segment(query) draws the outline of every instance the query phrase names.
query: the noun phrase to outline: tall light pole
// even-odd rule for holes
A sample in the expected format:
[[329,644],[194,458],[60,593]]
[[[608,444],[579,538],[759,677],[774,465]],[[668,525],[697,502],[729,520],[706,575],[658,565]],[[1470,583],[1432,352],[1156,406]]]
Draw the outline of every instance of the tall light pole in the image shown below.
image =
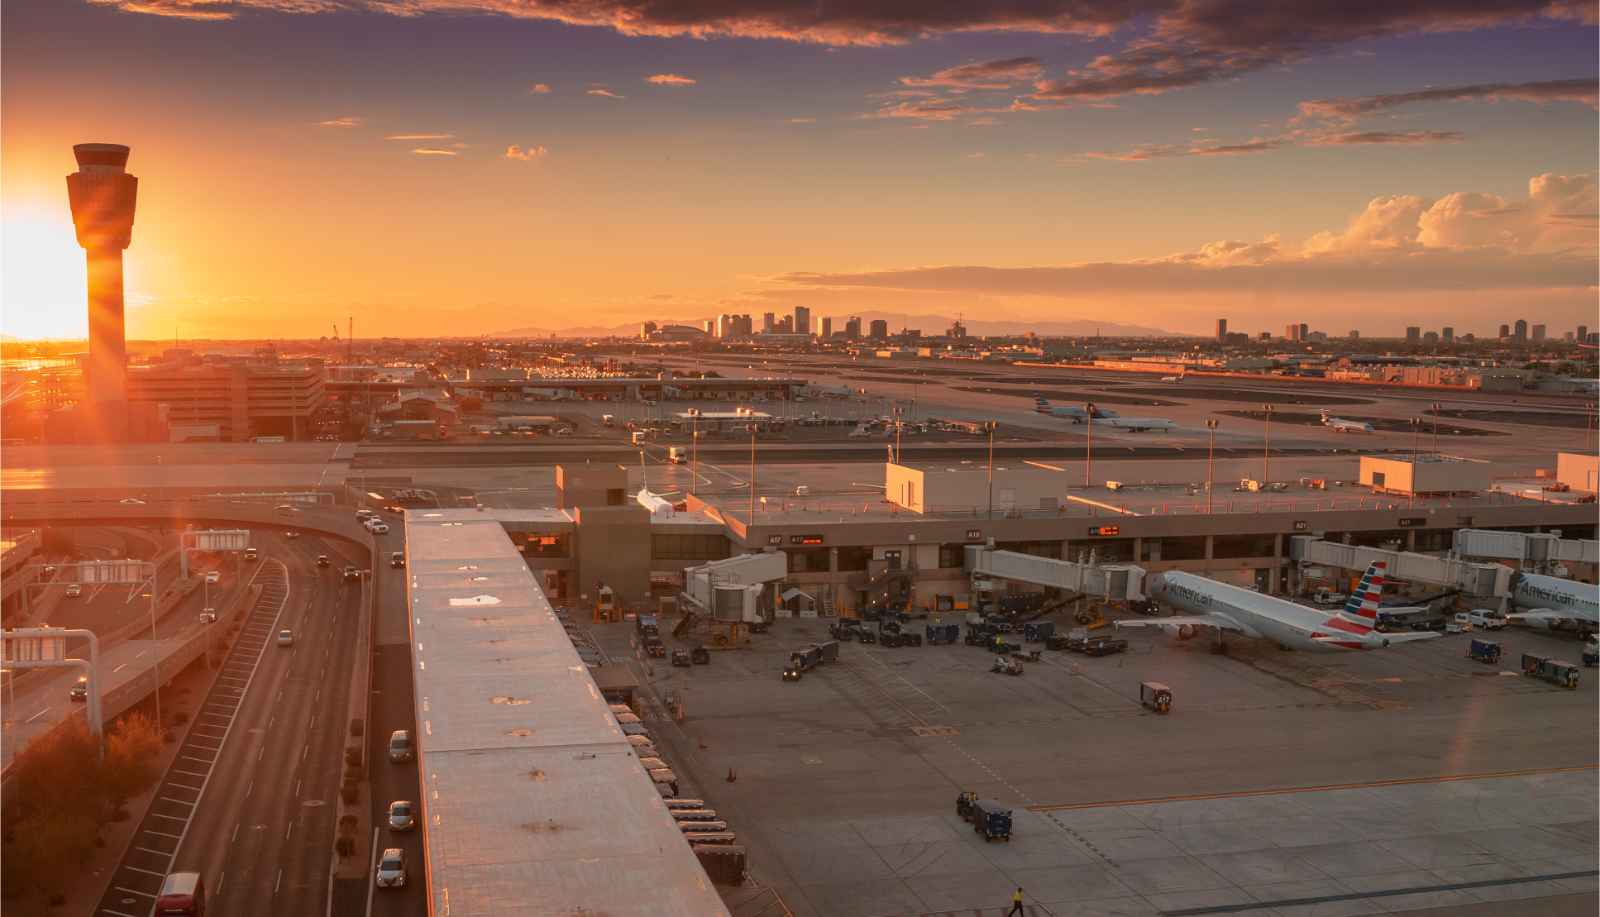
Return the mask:
[[1085,460],[1084,483],[1085,488],[1092,487],[1092,431],[1095,406],[1091,403],[1086,403],[1085,418],[1087,427],[1086,432],[1086,447]]
[[992,420],[988,424],[988,461],[987,468],[988,502],[987,517],[993,519],[993,479],[994,435],[997,422]]
[[750,470],[750,521],[752,525],[756,517],[757,500],[756,495],[756,455],[757,425],[752,423],[748,427],[751,437]]
[[1214,457],[1215,433],[1219,423],[1216,419],[1207,419],[1206,424],[1209,433],[1208,452],[1208,472],[1206,490],[1206,514],[1211,514],[1213,510],[1214,468]]
[[158,582],[159,566],[152,561],[151,566],[151,578],[149,582],[150,594],[149,608],[152,646],[151,651],[154,657],[153,668],[155,682],[154,689],[154,698],[157,729],[165,734],[161,710],[161,683],[160,662],[162,655],[156,645],[157,635],[156,603],[159,593]]
[[1263,404],[1265,417],[1264,450],[1263,454],[1264,462],[1263,478],[1262,485],[1267,485],[1271,483],[1270,466],[1270,425],[1274,407],[1270,404]]
[[691,473],[690,494],[695,495],[698,478],[697,448],[698,444],[698,414],[691,415]]
[[1440,454],[1439,450],[1438,435],[1438,422],[1441,405],[1438,401],[1431,404],[1432,422],[1433,450],[1436,457]]
[[1417,489],[1417,483],[1419,451],[1419,442],[1420,432],[1423,422],[1421,418],[1413,417],[1409,420],[1413,431],[1413,447],[1411,459],[1411,485],[1408,489],[1408,508],[1413,506]]

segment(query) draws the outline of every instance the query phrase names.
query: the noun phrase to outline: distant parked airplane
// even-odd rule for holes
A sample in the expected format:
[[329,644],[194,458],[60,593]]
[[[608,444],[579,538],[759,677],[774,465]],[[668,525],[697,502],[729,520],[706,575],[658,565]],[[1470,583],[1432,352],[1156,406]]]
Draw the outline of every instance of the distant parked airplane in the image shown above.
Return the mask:
[[1098,420],[1102,420],[1118,416],[1116,412],[1091,405],[1087,408],[1072,406],[1055,406],[1043,397],[1035,397],[1035,412],[1068,419],[1076,423],[1083,423],[1091,416]]
[[1375,629],[1386,564],[1379,560],[1370,565],[1358,588],[1336,615],[1310,607],[1178,570],[1157,574],[1150,580],[1148,593],[1159,602],[1193,614],[1117,621],[1116,627],[1160,627],[1187,639],[1200,628],[1214,628],[1220,634],[1230,631],[1254,638],[1266,638],[1288,648],[1317,650],[1372,649],[1441,636],[1436,632],[1385,634]]
[[1181,374],[1177,375],[1170,375],[1161,377],[1159,381],[1165,383],[1177,384],[1184,382],[1184,376]]
[[1321,423],[1337,432],[1344,433],[1374,433],[1376,428],[1369,422],[1333,417],[1326,412],[1321,412]]

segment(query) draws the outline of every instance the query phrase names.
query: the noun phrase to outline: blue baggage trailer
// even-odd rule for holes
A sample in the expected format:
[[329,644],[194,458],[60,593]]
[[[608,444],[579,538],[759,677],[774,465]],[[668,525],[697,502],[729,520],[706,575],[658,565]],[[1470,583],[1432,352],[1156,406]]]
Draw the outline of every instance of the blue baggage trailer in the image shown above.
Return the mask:
[[1498,642],[1474,638],[1470,643],[1466,654],[1468,658],[1487,664],[1495,664],[1501,659],[1502,649]]

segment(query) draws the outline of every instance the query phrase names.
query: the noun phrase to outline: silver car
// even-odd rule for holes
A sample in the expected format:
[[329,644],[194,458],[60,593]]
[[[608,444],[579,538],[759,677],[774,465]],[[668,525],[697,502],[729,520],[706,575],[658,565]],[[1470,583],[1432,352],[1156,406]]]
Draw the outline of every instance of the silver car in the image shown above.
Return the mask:
[[379,860],[375,876],[375,885],[380,888],[396,888],[403,887],[406,882],[406,871],[404,850],[397,848],[387,848],[383,852]]
[[390,830],[398,832],[410,831],[415,827],[414,814],[414,807],[412,802],[404,800],[392,801],[388,809],[388,823]]

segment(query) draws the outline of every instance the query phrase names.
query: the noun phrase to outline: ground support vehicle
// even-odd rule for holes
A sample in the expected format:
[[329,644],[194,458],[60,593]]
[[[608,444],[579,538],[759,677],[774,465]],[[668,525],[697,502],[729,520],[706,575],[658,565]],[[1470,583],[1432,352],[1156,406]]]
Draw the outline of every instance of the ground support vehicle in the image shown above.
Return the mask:
[[1016,676],[1023,675],[1023,667],[1021,662],[1006,655],[998,655],[991,668],[992,672]]
[[1497,642],[1475,638],[1470,641],[1466,657],[1487,664],[1494,664],[1500,660],[1502,653],[1502,648]]
[[1159,714],[1167,714],[1170,710],[1172,699],[1172,691],[1166,684],[1155,682],[1143,682],[1140,689],[1141,695],[1141,705]]
[[1087,656],[1103,656],[1126,651],[1129,645],[1127,640],[1107,635],[1091,638],[1084,644],[1083,651]]
[[1522,658],[1522,673],[1571,690],[1578,687],[1580,672],[1579,667],[1573,664],[1525,652]]

